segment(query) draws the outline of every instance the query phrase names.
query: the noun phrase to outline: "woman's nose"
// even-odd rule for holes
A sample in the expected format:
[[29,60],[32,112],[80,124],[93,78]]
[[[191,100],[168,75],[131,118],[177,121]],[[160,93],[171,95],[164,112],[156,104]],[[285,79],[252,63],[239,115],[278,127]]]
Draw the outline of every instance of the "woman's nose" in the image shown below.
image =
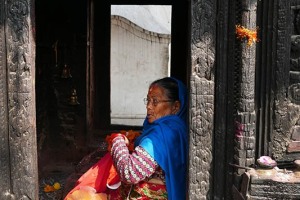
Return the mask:
[[150,106],[152,104],[148,102],[146,105],[147,110]]
[[153,105],[151,101],[149,101],[148,103],[147,101],[146,107],[147,109],[152,107]]

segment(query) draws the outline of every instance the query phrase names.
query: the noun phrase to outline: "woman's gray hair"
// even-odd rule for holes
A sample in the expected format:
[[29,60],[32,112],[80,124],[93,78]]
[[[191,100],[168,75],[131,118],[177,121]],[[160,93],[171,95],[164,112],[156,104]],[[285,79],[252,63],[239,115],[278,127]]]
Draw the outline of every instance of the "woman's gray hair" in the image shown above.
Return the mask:
[[179,101],[179,90],[177,81],[170,77],[166,77],[154,81],[150,84],[150,88],[151,87],[155,85],[160,87],[164,89],[165,92],[168,99],[174,101],[172,102]]

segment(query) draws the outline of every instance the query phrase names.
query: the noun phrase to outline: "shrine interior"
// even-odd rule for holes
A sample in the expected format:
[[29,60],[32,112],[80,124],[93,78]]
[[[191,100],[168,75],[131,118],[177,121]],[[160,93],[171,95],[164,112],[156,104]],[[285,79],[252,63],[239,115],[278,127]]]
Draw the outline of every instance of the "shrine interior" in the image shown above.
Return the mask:
[[[86,58],[87,2],[83,1],[64,1],[55,0],[51,1],[36,1],[35,10],[36,20],[35,24],[36,28],[36,114],[38,155],[39,179],[49,176],[55,172],[64,174],[71,173],[81,159],[95,148],[91,145],[87,145],[87,140],[85,128],[85,74]],[[63,70],[67,68],[70,70]]]

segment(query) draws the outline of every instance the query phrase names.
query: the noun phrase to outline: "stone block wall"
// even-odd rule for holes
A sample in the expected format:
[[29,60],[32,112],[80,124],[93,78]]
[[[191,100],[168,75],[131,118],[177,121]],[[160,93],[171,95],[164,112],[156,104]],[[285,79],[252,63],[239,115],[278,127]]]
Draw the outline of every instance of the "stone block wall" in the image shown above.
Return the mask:
[[257,170],[251,170],[248,172],[250,176],[250,182],[248,192],[247,199],[252,200],[277,199],[300,199],[300,177],[298,171],[282,170],[281,171],[273,169],[267,169],[263,170],[259,169]]

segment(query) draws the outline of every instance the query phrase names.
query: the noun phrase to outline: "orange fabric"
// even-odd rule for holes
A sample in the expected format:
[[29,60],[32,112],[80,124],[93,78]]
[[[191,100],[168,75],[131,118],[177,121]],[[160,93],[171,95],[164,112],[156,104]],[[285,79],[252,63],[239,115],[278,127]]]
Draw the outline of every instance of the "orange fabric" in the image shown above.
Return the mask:
[[90,191],[86,189],[81,189],[83,190],[77,190],[72,193],[72,194],[67,197],[66,196],[66,200],[106,200],[108,199],[107,194],[103,193],[95,193],[92,191]]
[[112,185],[113,185],[119,182],[120,180],[120,178],[117,172],[115,167],[113,166],[115,165],[111,165],[111,167],[109,171],[109,175],[107,180],[107,184]]
[[109,180],[111,185],[120,181],[120,179],[113,165],[112,157],[111,156],[109,152],[108,152],[95,164],[85,173],[78,179],[76,185],[68,194],[64,199],[67,200],[68,198],[74,191],[79,190],[84,187],[87,186],[91,187],[95,189],[97,193],[102,193],[106,191],[108,182]]

